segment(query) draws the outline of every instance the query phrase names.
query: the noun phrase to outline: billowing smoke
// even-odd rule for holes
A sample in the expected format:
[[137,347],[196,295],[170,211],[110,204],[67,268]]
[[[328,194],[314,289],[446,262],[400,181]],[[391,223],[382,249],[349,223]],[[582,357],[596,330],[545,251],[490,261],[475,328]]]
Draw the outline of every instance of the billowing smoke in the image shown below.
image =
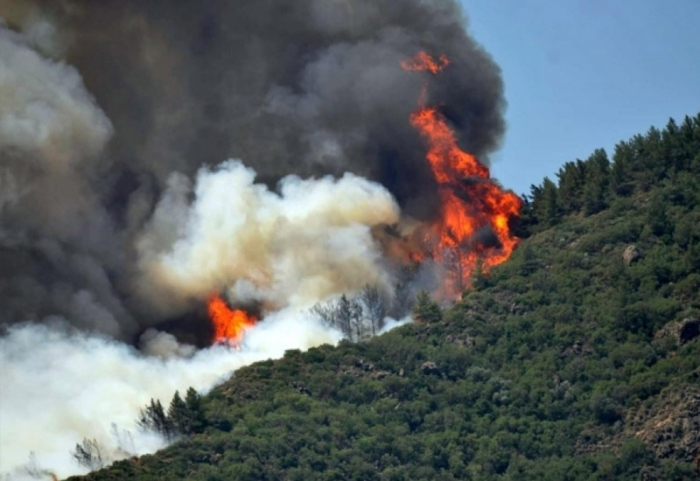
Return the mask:
[[[313,319],[282,312],[271,316],[248,332],[240,351],[217,345],[194,353],[165,333],[147,337],[144,349],[149,355],[140,354],[133,347],[105,338],[73,331],[56,319],[47,325],[32,324],[13,328],[0,341],[0,381],[3,387],[2,400],[2,425],[0,431],[0,471],[13,475],[9,479],[22,479],[33,472],[49,471],[61,476],[88,471],[74,461],[68,452],[85,437],[97,440],[103,449],[103,456],[107,461],[155,451],[167,444],[159,435],[136,428],[135,421],[140,411],[152,398],[161,399],[166,406],[176,390],[183,394],[190,386],[204,392],[238,367],[257,361],[280,356],[288,349],[306,349],[319,344],[336,342],[340,336],[320,325]],[[30,459],[30,451],[35,453],[34,463]]]
[[[497,144],[504,129],[502,84],[497,66],[466,33],[456,1],[390,0],[209,1],[199,2],[52,0],[0,0],[0,149],[0,310],[2,374],[0,472],[10,472],[34,450],[41,464],[62,474],[76,472],[67,451],[84,437],[107,439],[112,421],[122,429],[132,429],[135,414],[152,396],[167,401],[175,389],[208,389],[240,365],[282,354],[285,348],[302,348],[339,339],[336,331],[319,325],[307,312],[313,304],[373,285],[390,300],[397,282],[398,267],[388,254],[402,249],[380,243],[378,231],[390,232],[399,220],[434,218],[439,197],[421,139],[408,121],[430,73],[405,73],[399,63],[421,50],[449,56],[451,67],[432,79],[426,102],[439,106],[461,146],[483,159]],[[264,319],[247,335],[239,353],[216,346],[198,351],[173,325],[202,328],[204,303],[213,294],[223,295],[231,305],[250,306]],[[143,453],[158,448],[160,440],[134,433],[133,449],[113,452]]]
[[216,172],[204,169],[197,175],[194,187],[190,188],[188,179],[178,174],[173,175],[153,214],[136,243],[139,272],[135,291],[144,303],[155,308],[161,317],[179,313],[215,292],[228,289],[229,299],[235,303],[261,302],[267,311],[290,307],[307,307],[338,292],[356,292],[368,283],[390,290],[393,284],[382,266],[380,255],[370,229],[377,224],[392,224],[398,221],[398,208],[388,191],[379,185],[350,174],[336,180],[329,177],[315,180],[304,180],[292,176],[283,178],[279,184],[279,194],[271,192],[264,186],[253,184],[255,173],[238,162],[223,163]]
[[31,47],[24,38],[0,25],[0,182],[0,320],[5,322],[22,320],[60,312],[70,316],[78,326],[93,327],[116,336],[135,327],[134,321],[124,306],[110,279],[111,273],[126,261],[110,214],[101,201],[95,181],[102,167],[101,154],[113,131],[111,123],[82,84],[80,73],[71,66],[44,58]]
[[[239,158],[257,172],[258,181],[275,189],[279,180],[290,174],[306,177],[351,172],[385,185],[407,214],[419,218],[434,215],[437,198],[420,139],[407,120],[428,74],[405,74],[399,63],[421,49],[449,55],[452,66],[431,82],[431,103],[440,104],[465,149],[483,158],[497,143],[502,131],[502,84],[497,66],[465,32],[461,13],[456,2],[309,0],[294,2],[178,2],[3,0],[0,13],[9,26],[1,31],[0,192],[0,300],[3,305],[0,320],[5,323],[62,314],[78,325],[128,340],[189,301],[205,287],[193,289],[174,284],[175,270],[205,251],[192,245],[207,227],[190,217],[183,238],[175,243],[165,218],[176,203],[187,204],[187,186],[205,165],[214,166],[230,158]],[[144,296],[137,287],[155,276],[162,276],[155,290],[166,284],[185,295],[164,311],[160,298]],[[283,289],[267,258],[255,276],[268,276],[263,289]],[[232,279],[208,270],[207,287],[230,288]],[[334,204],[372,202],[372,192],[363,199],[328,198]],[[192,216],[206,196],[199,186]],[[238,276],[244,266],[216,268]],[[367,226],[378,220],[357,219],[350,223]],[[169,247],[190,258],[174,260]],[[253,274],[248,272],[238,284],[241,290]],[[278,249],[283,231],[268,246]],[[292,189],[293,181],[285,181],[282,188]],[[199,173],[200,183],[212,177]]]

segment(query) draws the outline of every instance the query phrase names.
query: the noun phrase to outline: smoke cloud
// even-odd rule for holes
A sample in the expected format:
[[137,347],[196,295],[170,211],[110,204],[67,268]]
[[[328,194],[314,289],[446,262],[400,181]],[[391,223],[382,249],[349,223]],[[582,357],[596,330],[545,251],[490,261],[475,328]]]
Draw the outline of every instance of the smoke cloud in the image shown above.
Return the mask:
[[166,333],[152,333],[144,339],[143,354],[128,345],[103,337],[93,336],[70,329],[62,322],[55,319],[47,325],[30,324],[13,327],[0,341],[0,383],[3,387],[2,402],[2,428],[0,432],[0,473],[13,474],[12,480],[25,478],[30,451],[35,453],[37,468],[48,470],[61,477],[86,471],[71,458],[69,451],[86,437],[97,440],[104,449],[104,457],[111,460],[152,452],[165,446],[166,442],[154,433],[140,431],[135,423],[140,411],[152,398],[160,399],[166,408],[176,389],[183,393],[191,386],[204,393],[236,369],[259,360],[281,357],[287,349],[305,349],[324,343],[336,343],[341,336],[311,317],[286,311],[272,315],[249,331],[239,351],[218,344],[195,352]]
[[[172,300],[200,302],[212,293],[228,288],[229,299],[235,303],[262,302],[268,312],[287,307],[307,307],[334,294],[359,291],[367,282],[391,291],[392,281],[382,268],[381,255],[369,229],[376,224],[392,224],[398,221],[398,208],[388,191],[376,184],[350,174],[336,180],[329,177],[316,180],[305,180],[291,176],[280,180],[279,195],[253,183],[255,173],[238,162],[231,161],[221,165],[215,172],[205,168],[197,175],[195,186],[191,190],[185,177],[174,175],[137,243],[141,273],[135,290],[144,302],[156,307],[164,317],[187,309]],[[187,199],[195,197],[190,206]]]
[[[433,218],[438,197],[421,138],[408,121],[430,73],[404,73],[399,62],[422,50],[451,57],[450,67],[430,81],[427,102],[440,107],[463,148],[485,160],[503,135],[503,88],[498,67],[465,30],[463,16],[456,1],[329,0],[168,2],[63,0],[0,0],[0,312],[2,377],[0,471],[10,472],[26,461],[29,451],[36,451],[38,462],[62,475],[77,471],[66,451],[87,436],[109,445],[113,456],[154,451],[163,441],[133,432],[133,444],[127,451],[112,439],[111,423],[130,430],[139,409],[153,397],[169,400],[175,389],[209,389],[222,377],[248,362],[282,355],[284,350],[337,341],[338,335],[303,314],[310,305],[374,284],[390,298],[397,274],[376,232],[411,217],[416,223]],[[185,322],[203,330],[203,304],[216,292],[235,305],[251,306],[265,319],[250,332],[240,353],[216,347],[198,350],[171,325]]]
[[[126,340],[169,316],[180,315],[207,289],[228,289],[233,299],[247,294],[271,306],[290,305],[346,288],[330,274],[317,272],[336,262],[331,259],[311,267],[320,257],[309,255],[299,278],[308,283],[293,301],[284,296],[289,275],[277,272],[281,256],[258,253],[264,264],[253,267],[255,257],[216,268],[201,258],[210,248],[194,246],[194,241],[218,242],[196,210],[213,198],[200,184],[214,178],[204,173],[229,158],[240,158],[268,188],[293,190],[294,181],[277,182],[291,174],[304,178],[353,173],[384,185],[406,214],[420,219],[434,215],[435,188],[424,158],[421,140],[407,120],[429,74],[405,74],[399,63],[421,49],[450,56],[451,67],[431,81],[430,103],[441,104],[463,147],[483,158],[498,142],[504,126],[502,84],[497,66],[465,32],[464,20],[456,2],[307,0],[296,2],[176,2],[111,2],[27,0],[2,0],[0,14],[10,26],[0,31],[0,104],[0,222],[0,323],[9,323],[59,314],[77,325]],[[310,232],[302,242],[300,229],[281,227],[279,233],[267,235],[266,245],[300,268],[307,251],[278,245],[286,235],[296,246],[321,239]],[[379,206],[381,220],[357,217],[345,227],[359,231],[378,222],[391,222],[396,215]],[[364,199],[327,197],[335,206],[358,202],[368,207],[376,195],[364,187]],[[388,278],[365,266],[357,273],[384,284]],[[258,226],[235,234],[236,239],[250,243]],[[202,286],[186,285],[185,277],[195,272]],[[172,300],[165,307],[160,296],[166,285]],[[348,178],[337,183],[338,192],[354,182]],[[188,214],[187,195],[198,196]],[[178,215],[188,216],[187,227],[178,224]],[[366,236],[356,248],[369,250]],[[228,254],[242,260],[249,251]],[[273,222],[254,215],[250,222]],[[239,219],[225,223],[229,231]],[[194,264],[204,262],[200,272]]]

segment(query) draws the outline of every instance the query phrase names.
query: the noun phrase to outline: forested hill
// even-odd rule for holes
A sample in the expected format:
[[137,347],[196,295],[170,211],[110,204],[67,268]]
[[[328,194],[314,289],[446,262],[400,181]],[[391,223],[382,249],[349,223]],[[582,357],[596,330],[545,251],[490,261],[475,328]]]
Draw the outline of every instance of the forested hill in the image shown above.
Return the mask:
[[325,346],[248,366],[192,407],[201,416],[187,429],[193,433],[157,454],[119,462],[84,479],[303,480],[468,480],[700,480],[700,182],[700,115],[618,144],[611,161],[603,150],[595,151],[589,159],[565,164],[557,174],[558,183],[548,179],[531,190],[519,230],[524,240],[512,258],[486,276],[479,276],[461,301],[443,311],[425,295],[414,308],[418,321],[363,343]]

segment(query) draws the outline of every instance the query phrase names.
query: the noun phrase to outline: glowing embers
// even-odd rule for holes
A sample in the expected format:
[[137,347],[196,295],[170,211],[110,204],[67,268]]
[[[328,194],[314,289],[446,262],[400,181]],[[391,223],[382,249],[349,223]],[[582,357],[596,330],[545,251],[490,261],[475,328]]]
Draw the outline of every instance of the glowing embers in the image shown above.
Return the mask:
[[[510,219],[518,217],[523,201],[511,191],[505,191],[490,178],[489,169],[474,156],[460,149],[453,131],[437,107],[425,106],[426,91],[425,87],[419,99],[419,107],[410,117],[411,125],[417,129],[425,140],[428,149],[426,156],[439,190],[440,212],[424,234],[425,247],[430,250],[429,256],[444,266],[448,275],[443,294],[450,297],[459,296],[464,288],[469,285],[472,274],[478,269],[484,271],[508,259],[519,241],[510,231]],[[415,57],[402,63],[403,68],[410,71],[427,71],[435,75],[449,65],[449,60],[443,55],[437,61],[423,51]]]
[[209,317],[214,327],[214,342],[235,346],[239,344],[246,330],[253,326],[257,322],[257,318],[239,309],[231,309],[221,297],[217,295],[212,295],[208,301],[208,311]]

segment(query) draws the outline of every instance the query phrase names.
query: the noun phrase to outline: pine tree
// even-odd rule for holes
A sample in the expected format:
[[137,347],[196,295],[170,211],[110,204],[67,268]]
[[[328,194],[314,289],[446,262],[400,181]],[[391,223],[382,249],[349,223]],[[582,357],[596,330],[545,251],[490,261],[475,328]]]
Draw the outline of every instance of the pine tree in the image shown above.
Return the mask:
[[190,434],[192,431],[192,422],[190,412],[185,402],[181,398],[178,391],[176,391],[170,404],[167,415],[168,420],[176,433],[183,434]]
[[632,150],[628,143],[623,141],[617,144],[613,156],[613,163],[610,172],[610,186],[613,193],[624,196],[629,195],[632,191],[633,186],[632,177],[632,158],[633,160]]
[[426,291],[421,291],[416,298],[416,303],[413,309],[413,313],[416,318],[426,323],[438,323],[442,318],[442,311],[437,303],[434,302]]
[[207,424],[205,414],[201,402],[201,397],[194,388],[190,387],[187,391],[185,399],[185,403],[188,414],[190,432],[194,433],[198,433],[203,431]]
[[139,418],[137,422],[140,427],[147,430],[151,430],[156,432],[168,439],[172,438],[173,434],[172,426],[168,418],[160,401],[152,399],[150,403],[145,409],[141,410]]
[[585,165],[582,161],[578,160],[575,162],[568,162],[561,168],[557,174],[559,181],[559,203],[562,209],[567,213],[578,212],[582,206],[582,192],[586,179],[586,170]]
[[102,446],[94,439],[84,438],[82,444],[76,444],[75,450],[70,453],[76,461],[81,465],[91,470],[95,470],[103,468],[105,464],[105,460],[102,453]]
[[532,186],[532,205],[533,213],[538,223],[545,227],[552,226],[558,222],[560,215],[560,208],[558,202],[557,185],[545,176],[542,186]]
[[379,290],[376,286],[370,286],[369,284],[365,286],[360,294],[360,299],[365,309],[372,335],[376,335],[384,326],[384,320],[386,316],[386,304]]
[[312,313],[320,317],[326,323],[340,330],[346,338],[353,340],[359,340],[363,337],[365,329],[361,302],[357,298],[349,299],[344,293],[337,302],[329,302],[324,305],[320,304],[315,305],[311,310]]
[[599,212],[607,206],[606,195],[608,188],[610,169],[609,161],[605,150],[601,149],[596,149],[586,162],[586,174],[585,183],[583,189],[583,204],[585,215],[591,215]]

